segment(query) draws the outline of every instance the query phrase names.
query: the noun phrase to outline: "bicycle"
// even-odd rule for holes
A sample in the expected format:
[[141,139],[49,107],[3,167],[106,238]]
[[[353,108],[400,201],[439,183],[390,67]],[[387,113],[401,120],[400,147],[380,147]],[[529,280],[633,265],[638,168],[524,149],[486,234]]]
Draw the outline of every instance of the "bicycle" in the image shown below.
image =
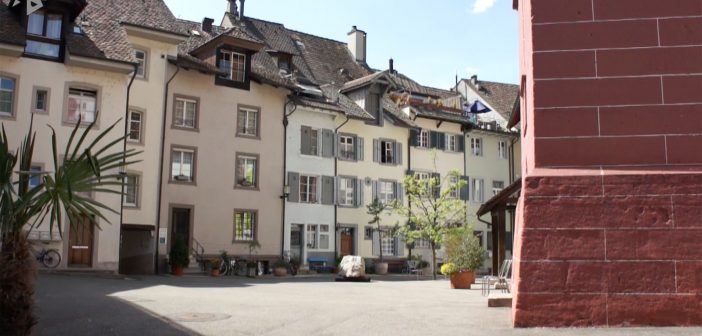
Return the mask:
[[220,274],[224,276],[227,275],[237,275],[239,271],[239,267],[237,262],[235,258],[231,257],[224,251],[220,255],[221,262],[220,265]]
[[55,249],[49,249],[43,248],[38,252],[33,246],[31,249],[35,256],[36,260],[47,268],[56,268],[60,264],[61,260],[61,256],[59,252]]

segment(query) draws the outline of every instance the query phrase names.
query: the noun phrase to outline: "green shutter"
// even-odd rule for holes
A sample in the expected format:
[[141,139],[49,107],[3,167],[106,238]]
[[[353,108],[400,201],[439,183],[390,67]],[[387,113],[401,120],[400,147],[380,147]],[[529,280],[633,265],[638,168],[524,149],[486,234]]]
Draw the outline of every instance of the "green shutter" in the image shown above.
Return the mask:
[[419,137],[420,131],[416,129],[410,129],[410,146],[417,147],[419,146]]

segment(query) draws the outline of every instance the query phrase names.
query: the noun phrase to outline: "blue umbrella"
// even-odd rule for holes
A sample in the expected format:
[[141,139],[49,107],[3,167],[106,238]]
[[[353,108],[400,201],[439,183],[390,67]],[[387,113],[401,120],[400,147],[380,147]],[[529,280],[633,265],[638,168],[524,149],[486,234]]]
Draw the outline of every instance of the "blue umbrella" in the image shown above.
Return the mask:
[[474,103],[470,104],[464,104],[463,110],[465,115],[466,114],[472,113],[475,114],[479,114],[491,112],[492,110],[479,101],[477,99]]

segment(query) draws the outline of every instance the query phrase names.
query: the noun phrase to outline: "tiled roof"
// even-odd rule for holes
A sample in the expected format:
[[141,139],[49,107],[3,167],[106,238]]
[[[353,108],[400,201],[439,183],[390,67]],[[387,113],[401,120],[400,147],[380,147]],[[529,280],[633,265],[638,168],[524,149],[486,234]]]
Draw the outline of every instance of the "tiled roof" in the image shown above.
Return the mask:
[[388,97],[387,96],[382,98],[382,102],[384,111],[388,114],[395,120],[401,123],[405,126],[410,127],[419,127],[414,121],[409,118],[409,116],[402,111],[399,106]]
[[24,36],[25,34],[19,21],[13,13],[9,9],[7,6],[8,0],[1,0],[2,4],[0,6],[0,42],[10,44],[24,46],[25,42]]
[[478,87],[472,84],[471,79],[462,79],[466,84],[474,90],[490,105],[506,120],[509,120],[517,100],[518,102],[520,89],[518,85],[494,82],[478,80]]
[[470,122],[468,118],[464,117],[462,113],[454,111],[450,111],[441,107],[437,106],[433,106],[425,104],[421,104],[417,105],[411,105],[411,111],[417,114],[418,116],[426,118],[440,120],[457,123],[464,124],[469,124]]
[[433,97],[438,98],[445,98],[454,97],[460,94],[455,92],[431,87],[424,86],[413,80],[407,76],[399,72],[395,71],[392,76],[399,89],[411,92],[411,93],[420,95]]
[[[353,80],[347,82],[342,86],[341,90],[344,91],[363,86],[373,82],[380,78],[384,76],[388,76],[389,72],[387,71],[379,71],[372,74]],[[388,77],[391,81],[392,81],[392,77]]]
[[343,110],[346,115],[350,117],[369,120],[373,120],[375,118],[352,100],[345,95],[339,93],[339,87],[331,84],[327,84],[320,87],[323,92],[325,96],[330,101],[335,101],[338,106]]

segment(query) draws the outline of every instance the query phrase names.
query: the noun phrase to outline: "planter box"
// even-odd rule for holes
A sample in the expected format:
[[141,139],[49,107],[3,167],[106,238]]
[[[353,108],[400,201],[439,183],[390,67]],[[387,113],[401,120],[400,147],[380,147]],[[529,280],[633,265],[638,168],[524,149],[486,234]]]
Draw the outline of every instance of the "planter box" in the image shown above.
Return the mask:
[[451,289],[470,289],[472,284],[475,280],[475,273],[472,271],[462,271],[456,272],[451,274],[450,279]]

